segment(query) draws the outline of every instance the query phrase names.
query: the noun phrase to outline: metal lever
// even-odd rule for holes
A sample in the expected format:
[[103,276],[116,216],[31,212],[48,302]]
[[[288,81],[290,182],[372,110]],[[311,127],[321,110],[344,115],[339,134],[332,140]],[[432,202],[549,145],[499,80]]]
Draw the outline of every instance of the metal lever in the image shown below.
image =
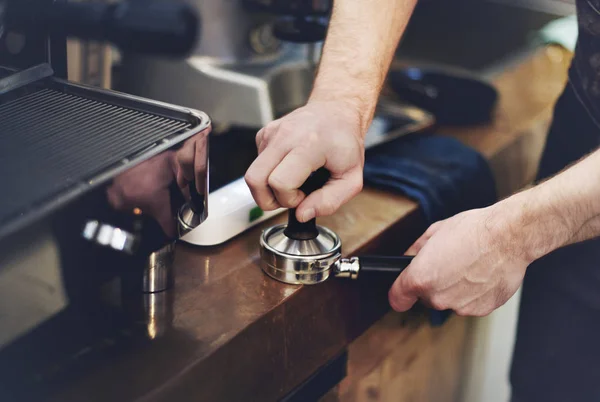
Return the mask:
[[362,256],[360,257],[353,257],[339,260],[334,267],[334,276],[340,278],[346,278],[355,280],[359,278],[383,276],[392,276],[396,277],[402,273],[410,264],[413,260],[413,256],[401,256],[397,257],[381,256]]

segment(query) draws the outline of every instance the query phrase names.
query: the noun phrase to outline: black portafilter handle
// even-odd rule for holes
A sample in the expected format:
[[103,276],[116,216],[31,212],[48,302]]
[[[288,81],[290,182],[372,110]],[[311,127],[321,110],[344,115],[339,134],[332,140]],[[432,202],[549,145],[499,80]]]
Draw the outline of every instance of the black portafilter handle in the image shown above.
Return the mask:
[[200,28],[200,20],[193,6],[177,1],[160,0],[138,1],[124,1],[112,4],[94,3],[77,3],[60,1],[46,2],[47,6],[31,5],[28,0],[10,2],[6,14],[6,24],[8,29],[30,32],[33,28],[47,35],[58,35],[75,38],[87,41],[110,42],[122,51],[171,57],[185,57],[193,50],[198,39]]
[[[288,223],[284,233],[287,237],[296,240],[310,240],[318,237],[319,233],[316,224],[316,217],[304,223],[298,221],[296,217],[296,209],[294,208],[289,210],[288,215]],[[299,189],[301,191],[307,196],[324,186],[330,178],[330,174],[328,170],[324,168],[321,168],[314,172],[309,177]]]
[[359,276],[373,276],[383,274],[399,275],[401,273],[409,266],[413,259],[413,256],[362,256],[358,258],[360,267]]

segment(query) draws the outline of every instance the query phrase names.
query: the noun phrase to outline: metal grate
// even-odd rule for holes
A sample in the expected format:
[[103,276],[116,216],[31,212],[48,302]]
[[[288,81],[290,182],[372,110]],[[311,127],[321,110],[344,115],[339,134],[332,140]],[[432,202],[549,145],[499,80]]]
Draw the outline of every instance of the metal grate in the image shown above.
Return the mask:
[[187,121],[173,119],[106,103],[50,89],[41,89],[37,91],[0,105],[0,223],[24,213],[29,209],[88,179],[128,157],[154,144],[161,139],[188,129],[192,125]]

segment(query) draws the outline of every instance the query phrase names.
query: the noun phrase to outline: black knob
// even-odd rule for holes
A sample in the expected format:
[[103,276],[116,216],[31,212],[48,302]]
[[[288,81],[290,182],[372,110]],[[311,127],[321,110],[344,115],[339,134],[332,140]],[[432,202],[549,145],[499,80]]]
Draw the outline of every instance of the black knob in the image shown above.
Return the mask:
[[[284,232],[287,237],[296,240],[310,240],[316,238],[319,233],[316,224],[316,220],[315,218],[305,223],[299,222],[296,217],[296,209],[294,208],[289,210],[288,215],[288,224]],[[324,186],[330,178],[330,172],[324,168],[320,168],[320,169],[312,173],[299,189],[301,191],[307,196]]]
[[60,2],[62,1],[50,2],[45,8],[38,5],[32,6],[29,1],[11,2],[6,13],[5,21],[11,29],[18,31],[35,29],[47,35],[52,34],[78,38],[82,40],[107,41],[124,51],[178,57],[184,57],[192,51],[197,41],[200,28],[200,22],[195,10],[192,6],[176,1],[125,1],[113,4]]

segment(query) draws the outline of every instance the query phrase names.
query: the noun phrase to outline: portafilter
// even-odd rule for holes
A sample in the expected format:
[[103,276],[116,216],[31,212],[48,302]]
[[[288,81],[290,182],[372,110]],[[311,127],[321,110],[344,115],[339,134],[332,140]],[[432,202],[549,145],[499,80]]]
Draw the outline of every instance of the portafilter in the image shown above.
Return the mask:
[[[279,281],[289,284],[311,285],[323,282],[332,276],[338,278],[345,278],[354,280],[378,276],[397,277],[411,262],[413,257],[409,256],[355,256],[347,258],[342,258],[342,243],[340,237],[332,230],[316,224],[316,218],[304,223],[298,221],[296,217],[296,208],[288,210],[288,223],[271,227],[263,231],[260,239],[261,267],[266,274]],[[312,174],[299,189],[307,196],[324,185],[329,180],[330,174],[325,168],[321,168]]]

